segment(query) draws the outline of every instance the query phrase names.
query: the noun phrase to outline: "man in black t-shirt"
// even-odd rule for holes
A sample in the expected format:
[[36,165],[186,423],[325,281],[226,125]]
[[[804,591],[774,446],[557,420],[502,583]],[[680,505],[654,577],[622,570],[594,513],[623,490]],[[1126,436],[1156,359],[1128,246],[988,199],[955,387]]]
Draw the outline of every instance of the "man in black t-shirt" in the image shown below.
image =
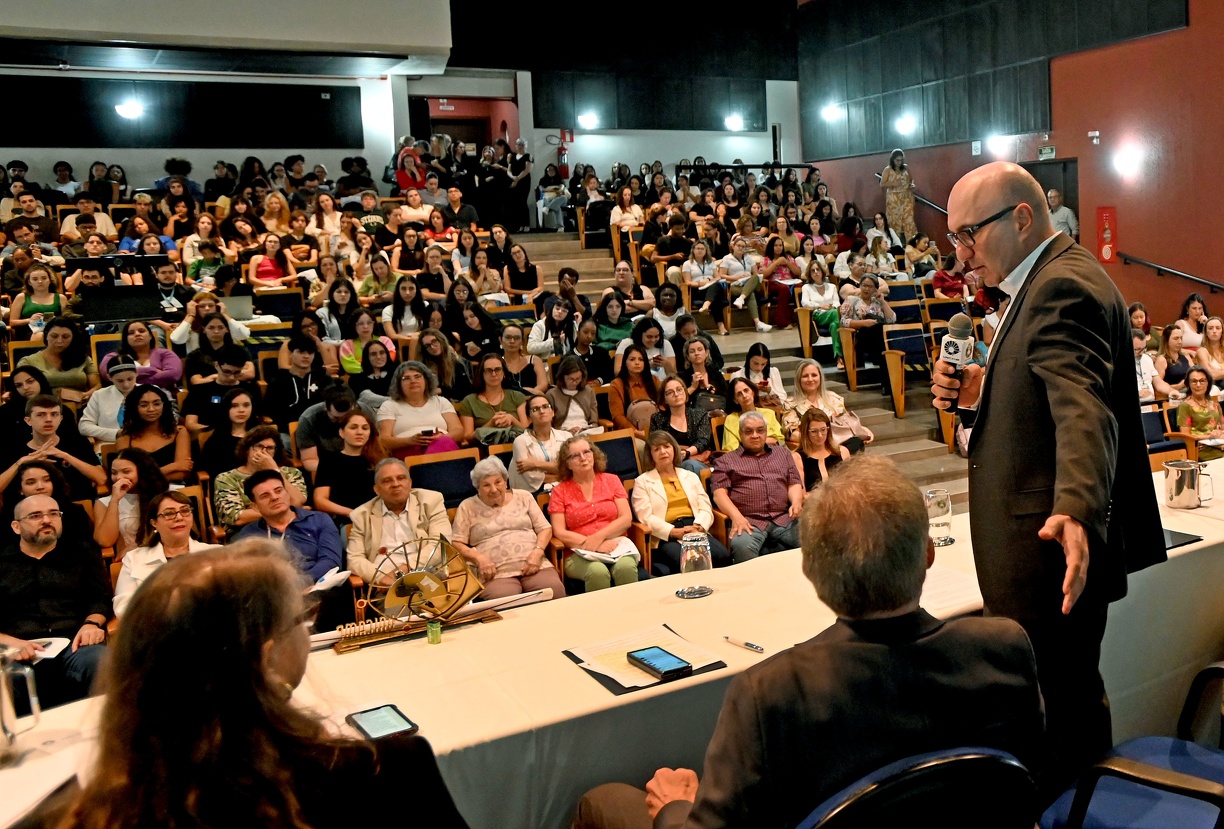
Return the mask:
[[314,359],[318,349],[314,340],[302,335],[296,335],[288,341],[290,367],[282,370],[269,382],[265,399],[265,409],[274,420],[284,436],[288,436],[290,424],[297,421],[307,408],[322,399],[323,391],[337,381],[327,375],[313,370]]
[[477,211],[470,205],[462,203],[462,192],[458,186],[452,185],[447,191],[448,204],[440,209],[446,221],[446,226],[458,229],[469,228],[476,232],[479,221]]
[[668,220],[669,233],[659,239],[651,256],[651,263],[665,263],[667,280],[676,284],[683,283],[682,265],[689,258],[693,242],[684,236],[688,221],[683,215],[673,214]]
[[362,157],[354,157],[351,162],[348,173],[335,181],[335,194],[346,202],[352,197],[367,190],[373,191],[377,199],[377,191],[374,181],[370,178],[366,160]]
[[181,412],[184,418],[184,424],[193,436],[203,431],[223,426],[227,421],[227,415],[222,402],[228,392],[240,387],[250,393],[254,407],[253,415],[259,411],[261,395],[256,381],[240,381],[240,373],[250,357],[243,347],[231,343],[223,347],[215,359],[217,380],[191,386]]

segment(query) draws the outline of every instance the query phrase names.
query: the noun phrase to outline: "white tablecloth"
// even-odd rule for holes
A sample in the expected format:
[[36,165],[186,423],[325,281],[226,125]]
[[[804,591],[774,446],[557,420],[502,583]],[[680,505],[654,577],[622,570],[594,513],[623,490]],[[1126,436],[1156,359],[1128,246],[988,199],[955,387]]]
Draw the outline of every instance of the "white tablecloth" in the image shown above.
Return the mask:
[[[506,612],[504,620],[447,631],[440,646],[422,640],[384,645],[341,657],[329,651],[312,654],[307,678],[297,697],[340,721],[346,712],[394,701],[432,742],[450,792],[472,826],[558,829],[567,825],[577,799],[588,787],[615,779],[642,785],[660,765],[699,768],[729,680],[747,667],[826,628],[834,619],[801,573],[797,550],[702,574],[700,581],[716,588],[711,597],[684,602],[673,595],[691,577],[675,576]],[[1197,511],[1161,510],[1166,527],[1205,536],[1204,541],[1174,551],[1170,562],[1132,576],[1129,597],[1113,606],[1101,664],[1113,706],[1115,740],[1148,733],[1170,733],[1191,676],[1203,664],[1224,655],[1224,556],[1214,555],[1224,548],[1224,497]],[[665,623],[683,636],[718,653],[728,668],[616,697],[564,656],[562,650],[612,638],[622,632]],[[924,592],[924,607],[943,617],[981,608],[980,594],[947,588],[973,571],[967,514],[952,517],[953,546],[939,549]],[[91,722],[93,703],[79,703],[49,712],[26,746],[70,735]],[[741,637],[765,647],[764,656],[724,643],[723,634]]]

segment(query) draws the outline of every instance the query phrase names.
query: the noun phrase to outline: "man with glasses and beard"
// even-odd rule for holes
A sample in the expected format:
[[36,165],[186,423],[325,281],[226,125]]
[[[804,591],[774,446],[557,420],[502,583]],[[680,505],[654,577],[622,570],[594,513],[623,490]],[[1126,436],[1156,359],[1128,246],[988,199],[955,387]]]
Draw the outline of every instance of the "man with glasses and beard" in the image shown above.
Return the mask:
[[[104,652],[107,622],[111,616],[110,585],[98,548],[83,542],[61,544],[63,522],[58,503],[48,495],[31,495],[16,505],[11,526],[18,540],[0,550],[0,647],[17,649],[19,660],[28,661],[43,656],[34,666],[38,694],[44,708],[78,700],[88,695]],[[28,712],[28,698],[23,684],[14,694],[18,713]],[[56,656],[48,656],[60,643],[46,641],[59,637],[68,642]]]

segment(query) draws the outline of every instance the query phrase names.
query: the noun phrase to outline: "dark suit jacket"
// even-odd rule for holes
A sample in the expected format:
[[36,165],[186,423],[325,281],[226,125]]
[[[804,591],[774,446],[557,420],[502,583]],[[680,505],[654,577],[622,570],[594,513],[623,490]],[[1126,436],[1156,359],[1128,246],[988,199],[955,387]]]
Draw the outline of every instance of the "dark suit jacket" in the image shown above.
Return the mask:
[[1059,615],[1066,561],[1060,544],[1040,541],[1037,534],[1050,514],[1067,514],[1084,524],[1090,540],[1089,570],[1083,605],[1100,607],[1125,595],[1127,573],[1165,560],[1165,547],[1140,415],[1126,302],[1093,256],[1062,233],[1046,247],[1008,308],[992,347],[970,444],[971,533],[979,581],[987,610],[1024,622]]
[[774,829],[794,826],[826,799],[859,778],[891,762],[928,751],[963,746],[989,746],[1009,751],[1027,764],[1035,762],[1044,730],[1044,716],[1032,650],[1024,631],[1011,620],[972,618],[943,622],[921,610],[893,619],[850,622],[841,620],[812,639],[748,669],[732,681],[705,757],[705,766],[694,805],[682,800],[664,806],[655,819],[654,827]]

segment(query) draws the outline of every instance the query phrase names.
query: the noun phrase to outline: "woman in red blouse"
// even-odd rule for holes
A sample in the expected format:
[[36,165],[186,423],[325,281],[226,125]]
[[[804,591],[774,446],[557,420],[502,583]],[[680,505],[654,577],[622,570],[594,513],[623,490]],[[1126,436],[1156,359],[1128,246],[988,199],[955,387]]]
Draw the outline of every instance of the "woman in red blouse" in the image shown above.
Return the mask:
[[564,443],[557,455],[559,481],[552,489],[548,506],[554,536],[572,552],[563,561],[566,577],[583,580],[587,592],[638,581],[639,552],[625,534],[632,520],[627,494],[619,478],[606,472],[606,457],[600,449],[583,437],[572,437]]

